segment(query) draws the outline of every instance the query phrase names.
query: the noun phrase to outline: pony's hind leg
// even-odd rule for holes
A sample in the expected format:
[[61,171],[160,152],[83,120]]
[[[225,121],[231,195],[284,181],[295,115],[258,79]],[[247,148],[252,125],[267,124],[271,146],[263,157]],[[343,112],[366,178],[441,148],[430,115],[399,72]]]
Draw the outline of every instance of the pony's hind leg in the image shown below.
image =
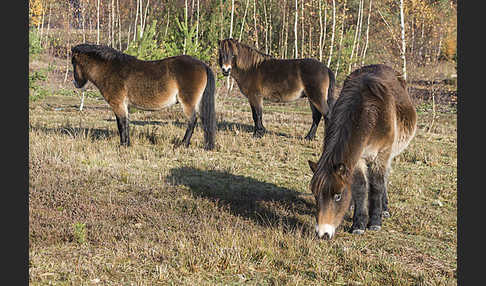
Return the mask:
[[196,112],[194,111],[192,115],[190,116],[187,128],[181,144],[185,145],[185,147],[188,147],[190,145],[190,141],[197,122]]
[[311,101],[309,101],[312,113],[312,117],[313,121],[310,129],[308,133],[305,137],[306,140],[311,140],[315,138],[315,134],[322,117],[322,113],[317,109]]

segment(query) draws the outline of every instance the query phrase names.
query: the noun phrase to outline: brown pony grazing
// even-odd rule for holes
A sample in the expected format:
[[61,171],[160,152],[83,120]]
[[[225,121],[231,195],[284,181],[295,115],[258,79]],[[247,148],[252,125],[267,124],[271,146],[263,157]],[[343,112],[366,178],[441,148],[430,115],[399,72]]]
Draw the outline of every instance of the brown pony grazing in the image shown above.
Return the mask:
[[317,207],[316,220],[316,233],[319,238],[332,238],[351,202],[354,201],[354,212],[351,233],[362,234],[367,226],[370,230],[380,230],[382,223],[382,210],[387,208],[386,190],[387,179],[392,159],[405,149],[415,134],[417,118],[415,108],[407,91],[405,82],[397,72],[385,65],[369,65],[354,71],[345,80],[340,94],[333,108],[325,134],[322,154],[317,164],[309,160],[309,165],[314,173],[310,185],[316,200]]
[[206,149],[213,149],[215,136],[216,124],[214,95],[215,89],[215,81],[213,72],[206,64],[199,60],[186,55],[176,56],[154,61],[144,61],[106,46],[87,44],[80,44],[72,48],[72,63],[74,71],[74,85],[78,88],[82,88],[89,79],[100,91],[104,98],[114,111],[120,136],[121,145],[130,146],[128,119],[128,107],[133,106],[139,109],[154,111],[162,109],[179,102],[182,103],[183,112],[190,120],[182,142],[186,147],[190,144],[190,140],[197,121],[196,112],[200,116],[204,132]]
[[262,116],[263,98],[279,102],[291,102],[303,97],[308,97],[312,113],[313,122],[310,130],[305,138],[309,140],[313,139],[322,115],[326,124],[330,110],[335,100],[334,93],[335,80],[333,72],[322,63],[314,59],[275,59],[233,39],[225,39],[218,42],[219,48],[219,62],[223,75],[227,76],[231,75],[237,82],[241,92],[248,98],[251,107],[254,124],[254,137],[263,137],[265,129],[262,123]]

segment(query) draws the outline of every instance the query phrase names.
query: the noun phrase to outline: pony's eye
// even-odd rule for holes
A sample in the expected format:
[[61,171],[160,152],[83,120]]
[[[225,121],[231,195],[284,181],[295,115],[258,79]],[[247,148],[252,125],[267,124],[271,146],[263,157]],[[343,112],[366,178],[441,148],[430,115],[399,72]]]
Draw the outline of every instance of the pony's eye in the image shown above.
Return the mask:
[[341,200],[341,194],[336,194],[334,195],[334,199],[337,203],[338,202]]

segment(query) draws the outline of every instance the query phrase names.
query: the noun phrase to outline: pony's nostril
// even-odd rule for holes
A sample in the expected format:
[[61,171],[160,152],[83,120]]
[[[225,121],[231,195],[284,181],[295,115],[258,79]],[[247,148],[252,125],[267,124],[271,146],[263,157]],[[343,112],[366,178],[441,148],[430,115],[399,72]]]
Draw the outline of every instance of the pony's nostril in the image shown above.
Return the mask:
[[326,240],[329,240],[331,237],[329,233],[324,233],[324,234],[322,238]]

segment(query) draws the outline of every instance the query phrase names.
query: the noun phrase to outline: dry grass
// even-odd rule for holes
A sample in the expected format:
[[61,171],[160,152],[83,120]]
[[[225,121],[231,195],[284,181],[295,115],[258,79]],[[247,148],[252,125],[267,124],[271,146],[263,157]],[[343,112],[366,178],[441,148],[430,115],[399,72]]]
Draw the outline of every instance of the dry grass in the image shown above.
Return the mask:
[[[432,119],[430,102],[421,99],[419,109],[419,129],[408,149],[394,161],[389,188],[391,218],[385,220],[382,230],[358,236],[347,233],[352,221],[346,220],[332,241],[316,240],[313,231],[314,200],[308,188],[311,176],[306,160],[317,160],[322,149],[323,125],[319,127],[316,141],[308,142],[302,139],[310,128],[311,114],[306,101],[286,105],[266,104],[264,108],[264,124],[270,132],[261,139],[252,139],[252,123],[249,105],[236,89],[230,97],[221,91],[217,96],[218,127],[216,151],[207,152],[203,148],[203,135],[200,126],[195,131],[190,148],[175,148],[173,144],[183,137],[187,123],[178,105],[160,112],[136,112],[131,114],[132,147],[121,149],[113,113],[104,101],[87,97],[83,112],[78,111],[79,97],[55,93],[60,84],[50,85],[53,95],[29,104],[29,280],[32,285],[240,285],[457,285],[457,144],[455,107],[438,108],[430,133],[428,127]],[[56,81],[54,70],[49,81]]]

